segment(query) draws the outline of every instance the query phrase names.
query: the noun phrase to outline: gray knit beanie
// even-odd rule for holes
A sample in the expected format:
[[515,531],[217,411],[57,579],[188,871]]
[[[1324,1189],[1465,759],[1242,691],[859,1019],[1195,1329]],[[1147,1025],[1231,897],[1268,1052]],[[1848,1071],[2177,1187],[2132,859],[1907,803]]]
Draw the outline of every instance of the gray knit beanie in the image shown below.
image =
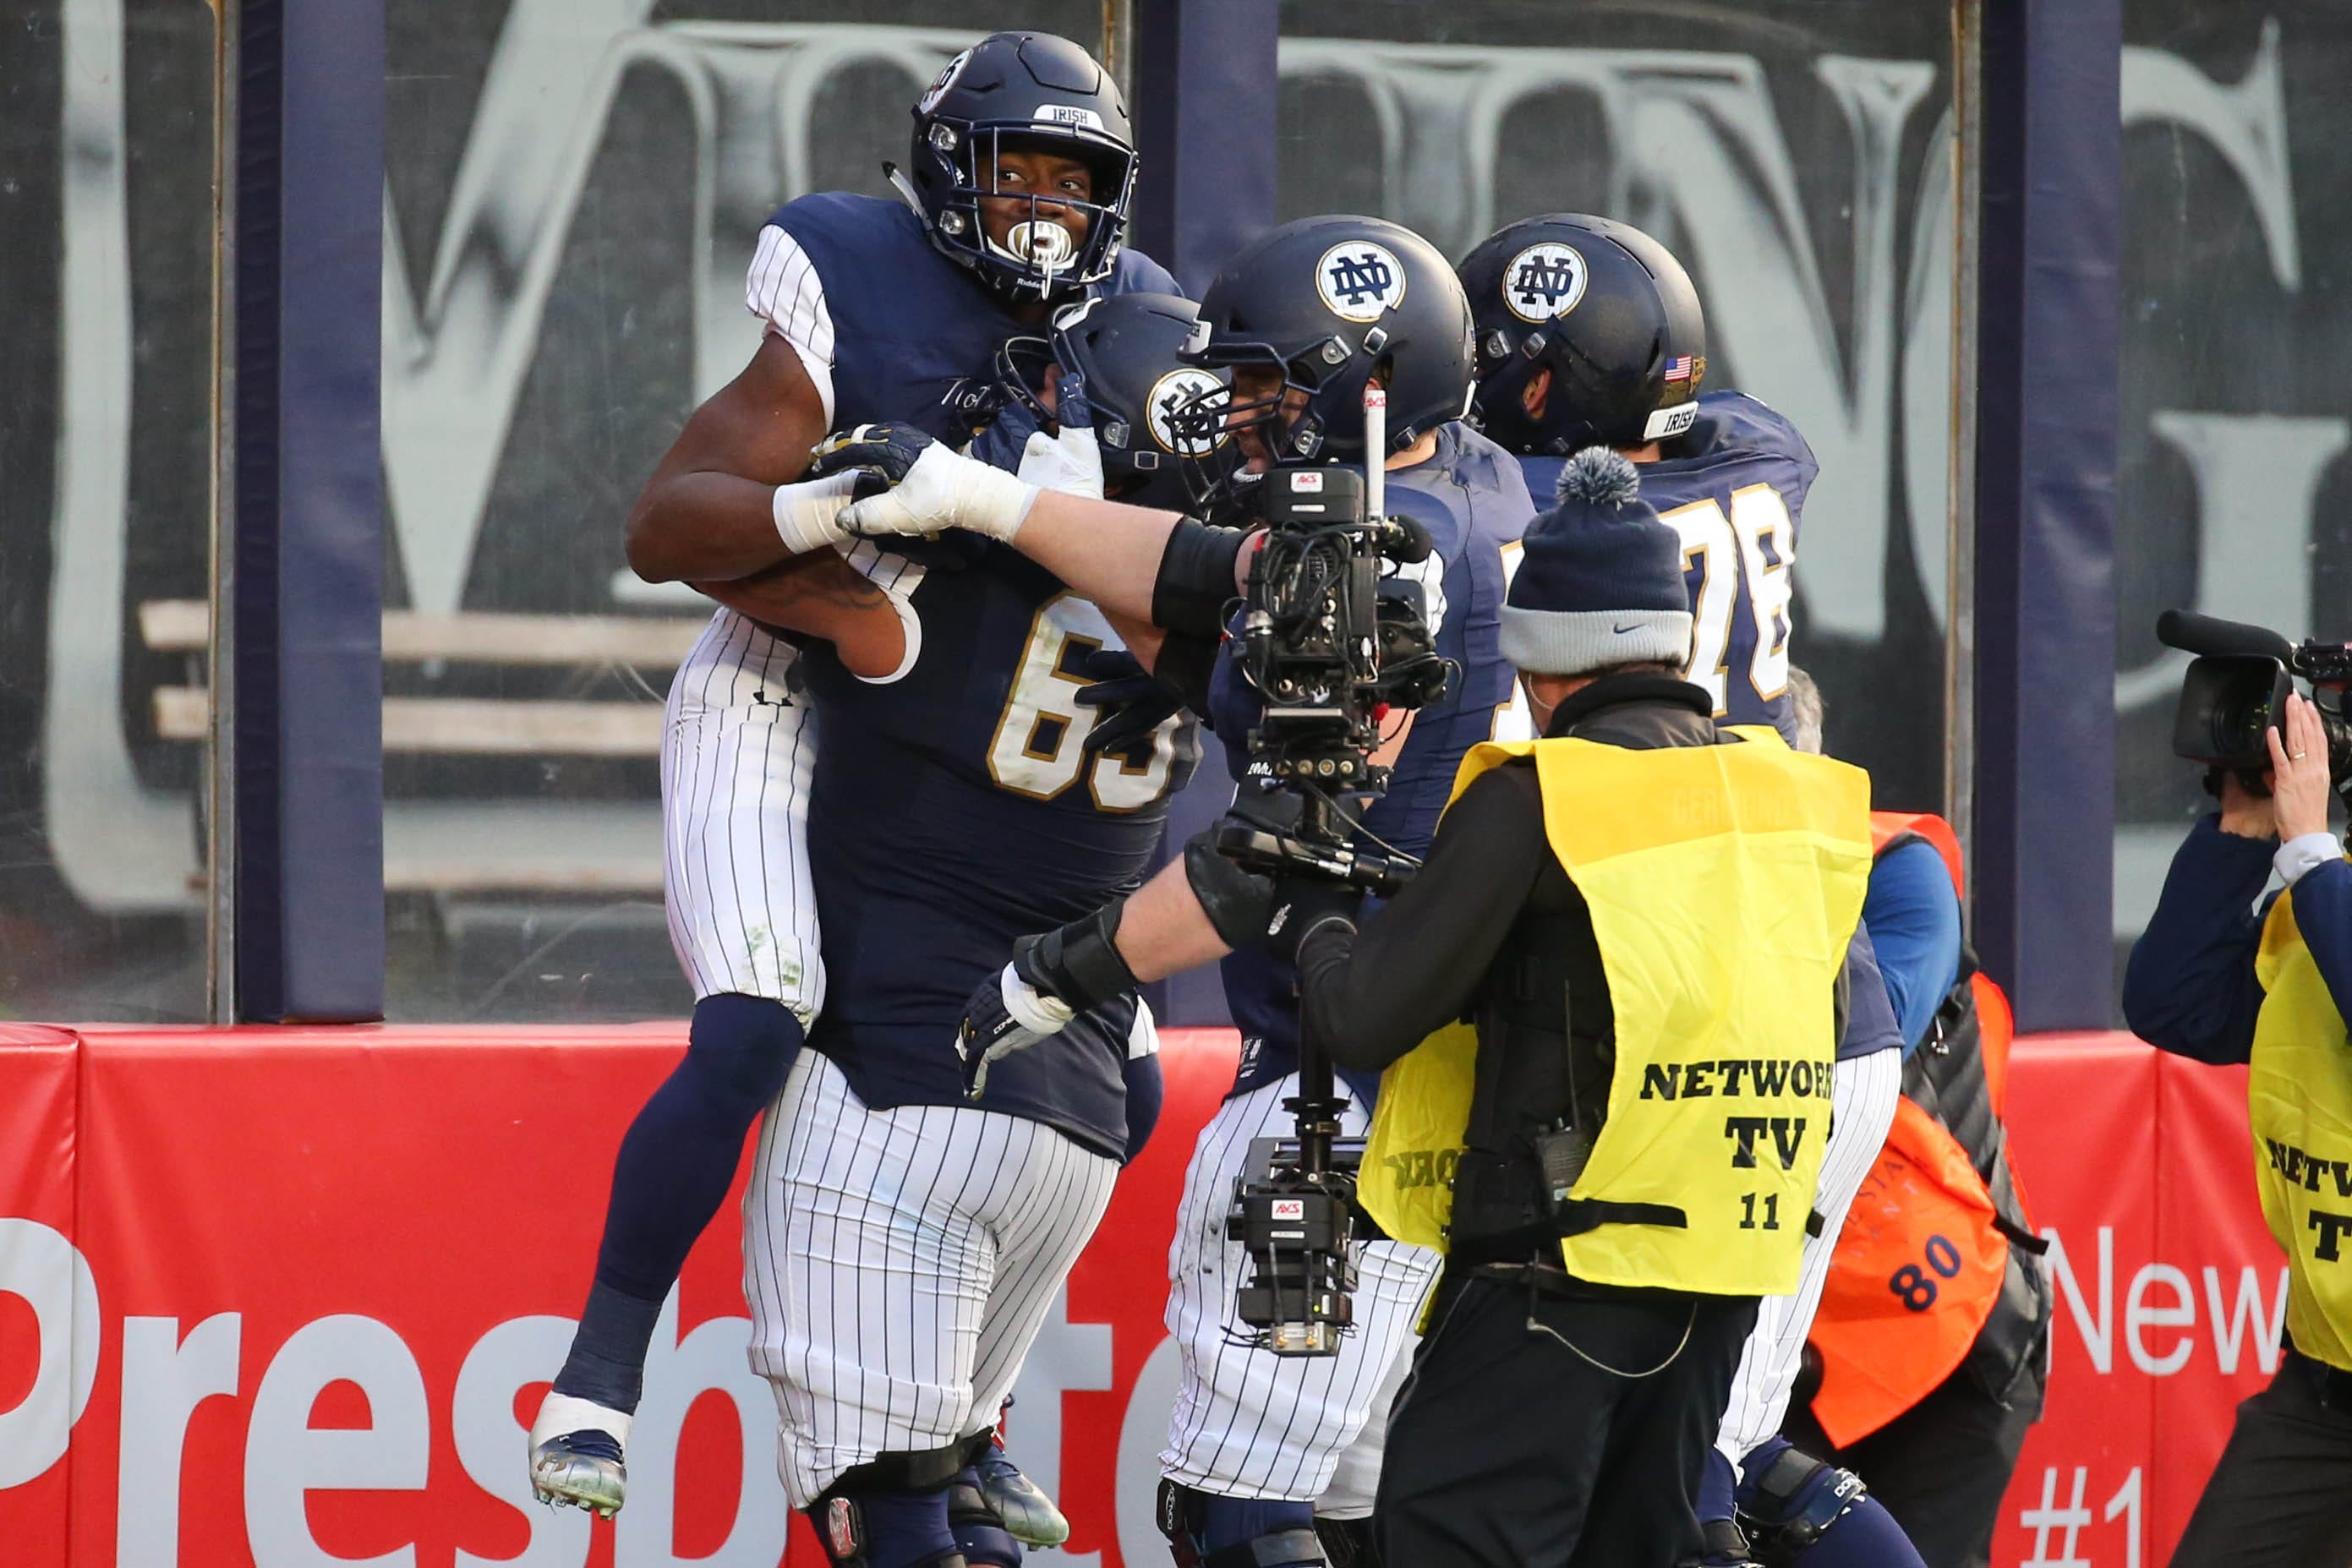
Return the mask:
[[1627,458],[1607,447],[1592,446],[1575,454],[1561,471],[1553,508],[1536,517],[1525,530],[1522,557],[1502,611],[1500,651],[1520,671],[1571,677],[1622,664],[1655,663],[1682,666],[1689,657],[1693,623],[1684,580],[1681,538],[1639,496],[1639,475]]

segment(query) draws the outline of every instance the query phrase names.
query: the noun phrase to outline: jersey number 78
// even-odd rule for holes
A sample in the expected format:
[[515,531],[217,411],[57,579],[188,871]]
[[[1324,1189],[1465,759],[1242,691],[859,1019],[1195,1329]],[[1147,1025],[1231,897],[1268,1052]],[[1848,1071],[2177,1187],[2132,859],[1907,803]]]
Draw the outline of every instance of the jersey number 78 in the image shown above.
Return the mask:
[[[1792,625],[1794,528],[1785,501],[1769,484],[1757,484],[1731,491],[1729,514],[1713,497],[1692,502],[1660,515],[1682,538],[1686,586],[1697,573],[1691,595],[1694,623],[1693,653],[1685,677],[1709,691],[1717,716],[1727,714],[1729,680],[1746,678],[1759,700],[1769,702],[1786,692],[1790,666],[1789,640]],[[1731,669],[1741,597],[1748,621],[1748,655],[1736,677]]]
[[[1792,626],[1794,528],[1785,501],[1769,485],[1758,484],[1731,492],[1729,515],[1712,497],[1661,513],[1662,520],[1675,528],[1682,539],[1686,587],[1696,571],[1696,585],[1690,588],[1694,622],[1693,650],[1685,677],[1708,690],[1717,716],[1726,715],[1738,602],[1744,597],[1751,636],[1741,678],[1748,679],[1759,700],[1769,702],[1786,692],[1790,664],[1789,640]],[[1515,689],[1511,700],[1498,711],[1494,732],[1496,739],[1528,738],[1535,733],[1523,692]],[[1506,591],[1522,558],[1522,544],[1515,540],[1501,549]]]

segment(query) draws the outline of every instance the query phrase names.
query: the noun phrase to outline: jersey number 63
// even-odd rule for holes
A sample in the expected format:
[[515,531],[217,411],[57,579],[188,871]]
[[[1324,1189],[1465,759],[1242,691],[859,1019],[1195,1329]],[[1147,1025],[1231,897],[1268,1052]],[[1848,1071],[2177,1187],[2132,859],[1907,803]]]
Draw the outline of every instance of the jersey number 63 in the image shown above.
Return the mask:
[[1170,717],[1153,732],[1149,756],[1133,761],[1134,753],[1088,758],[1082,739],[1099,715],[1077,704],[1076,694],[1090,681],[1082,670],[1087,655],[1105,647],[1124,646],[1097,606],[1066,591],[1039,607],[987,754],[991,776],[999,787],[1036,800],[1057,798],[1084,776],[1097,810],[1129,813],[1153,805],[1169,788],[1181,715]]

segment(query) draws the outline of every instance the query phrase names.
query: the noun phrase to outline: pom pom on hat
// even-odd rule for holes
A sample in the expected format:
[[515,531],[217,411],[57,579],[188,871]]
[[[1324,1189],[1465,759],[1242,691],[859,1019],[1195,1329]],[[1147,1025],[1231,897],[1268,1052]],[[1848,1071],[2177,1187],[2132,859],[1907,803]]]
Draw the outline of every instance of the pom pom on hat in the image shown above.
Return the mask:
[[1554,505],[1581,504],[1590,507],[1621,507],[1638,499],[1640,485],[1638,471],[1629,459],[1611,448],[1597,445],[1583,448],[1566,461],[1555,486]]

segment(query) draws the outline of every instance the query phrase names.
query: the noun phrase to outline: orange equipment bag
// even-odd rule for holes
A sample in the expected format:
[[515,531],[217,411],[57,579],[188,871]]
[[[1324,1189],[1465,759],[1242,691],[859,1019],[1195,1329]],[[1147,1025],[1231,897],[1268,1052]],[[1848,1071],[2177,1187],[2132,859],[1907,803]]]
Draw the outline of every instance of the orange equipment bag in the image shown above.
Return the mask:
[[1842,1448],[1885,1425],[1938,1386],[1967,1357],[2000,1294],[2008,1260],[2008,1241],[1996,1227],[1996,1207],[1965,1152],[1945,1129],[1914,1102],[1900,1100],[1888,1141],[1847,1213],[1811,1335],[1824,1363],[1822,1379],[1811,1409],[1831,1441]]

